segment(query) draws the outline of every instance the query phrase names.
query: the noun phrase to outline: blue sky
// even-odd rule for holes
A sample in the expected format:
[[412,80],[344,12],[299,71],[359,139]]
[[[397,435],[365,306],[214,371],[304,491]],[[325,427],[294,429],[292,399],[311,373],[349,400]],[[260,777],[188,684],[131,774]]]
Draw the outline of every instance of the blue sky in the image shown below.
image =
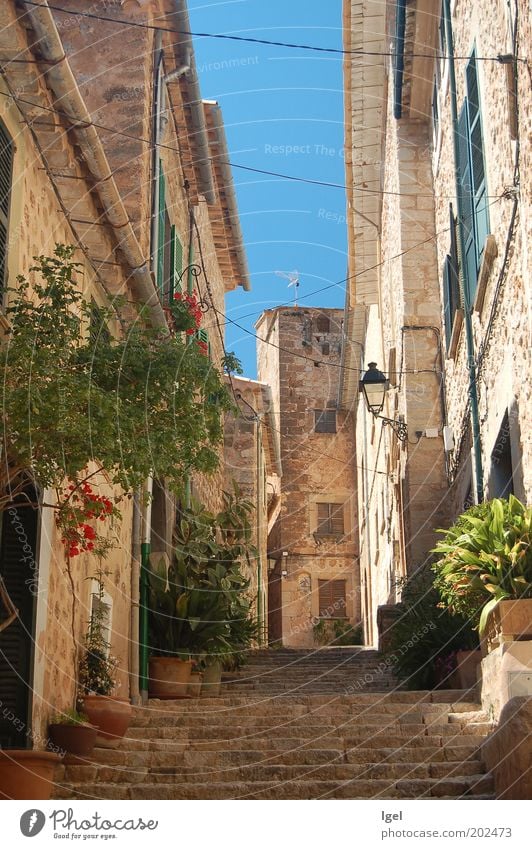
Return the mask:
[[[217,100],[222,108],[231,160],[235,163],[328,182],[344,184],[342,57],[299,50],[196,37],[195,50],[203,98]],[[239,289],[226,298],[227,315],[251,332],[260,311],[291,299],[295,290],[273,272],[299,270],[301,303],[315,306],[344,307],[344,284],[305,299],[306,294],[346,278],[345,192],[341,189],[308,185],[232,169],[251,276],[252,292],[246,293]],[[231,0],[209,3],[190,2],[191,29],[341,48],[341,0],[267,0]],[[255,338],[229,323],[226,329],[226,347],[240,356],[247,376],[256,376]]]

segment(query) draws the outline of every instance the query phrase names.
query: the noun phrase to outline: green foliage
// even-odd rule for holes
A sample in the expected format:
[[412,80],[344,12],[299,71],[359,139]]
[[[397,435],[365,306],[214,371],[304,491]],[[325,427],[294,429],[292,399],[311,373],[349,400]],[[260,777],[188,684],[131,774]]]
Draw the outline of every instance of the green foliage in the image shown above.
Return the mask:
[[249,597],[249,580],[243,576],[240,565],[244,562],[250,563],[255,554],[251,541],[251,526],[248,518],[253,506],[236,495],[224,493],[224,509],[216,516],[196,505],[182,511],[177,523],[174,557],[167,571],[162,562],[149,574],[150,598],[150,642],[152,652],[200,660],[213,655],[233,665],[240,663],[243,655],[257,635],[257,624],[251,613],[252,602]]
[[313,626],[313,634],[314,640],[317,645],[329,645],[342,646],[363,645],[363,629],[361,624],[354,625],[343,619],[319,619]]
[[433,569],[437,576],[435,584],[443,600],[452,612],[461,613],[471,617],[480,634],[484,631],[489,613],[503,599],[532,598],[532,508],[527,508],[511,494],[508,500],[496,499],[466,511],[449,530],[439,530],[446,536],[432,551],[443,556],[434,564]]
[[225,374],[232,374],[243,375],[243,369],[240,361],[234,353],[235,352],[227,352],[222,359],[222,368]]
[[439,682],[438,671],[445,659],[458,650],[477,648],[478,640],[469,621],[465,618],[453,615],[442,607],[439,595],[433,584],[433,578],[429,568],[424,567],[419,569],[402,584],[402,601],[400,605],[400,616],[389,628],[387,659],[391,664],[398,678],[403,681],[409,689],[433,689]]
[[129,324],[123,321],[116,339],[105,329],[116,324],[116,313],[110,308],[97,308],[83,297],[76,280],[80,266],[72,260],[74,248],[58,244],[53,257],[37,256],[32,285],[21,276],[6,312],[12,326],[2,347],[3,385],[3,461],[0,479],[0,493],[12,492],[0,498],[0,509],[4,507],[25,474],[29,473],[41,488],[60,487],[65,477],[77,482],[92,458],[107,472],[109,480],[127,492],[141,485],[151,471],[178,492],[186,475],[193,470],[210,472],[218,466],[217,447],[221,441],[223,412],[232,406],[221,374],[200,350],[195,340],[188,344],[165,330],[147,327],[142,314]]
[[100,581],[99,588],[99,603],[93,609],[84,641],[84,650],[79,666],[79,696],[92,694],[101,695],[110,695],[116,686],[115,674],[119,660],[109,653],[110,645],[104,635],[105,606],[103,602],[103,585]]
[[89,719],[87,715],[75,709],[68,709],[58,714],[54,715],[50,720],[50,725],[73,725],[78,726],[90,724]]

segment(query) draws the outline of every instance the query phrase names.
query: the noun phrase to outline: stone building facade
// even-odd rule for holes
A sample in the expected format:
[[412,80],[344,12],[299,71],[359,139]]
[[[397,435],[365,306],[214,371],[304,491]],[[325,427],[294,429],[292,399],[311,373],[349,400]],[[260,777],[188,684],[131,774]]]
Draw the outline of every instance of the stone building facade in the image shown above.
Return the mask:
[[[345,364],[341,379],[341,404],[356,413],[362,604],[367,643],[376,644],[388,610],[400,599],[400,580],[426,561],[435,539],[434,529],[450,523],[469,503],[512,491],[528,503],[532,499],[530,430],[532,399],[529,383],[531,342],[530,241],[530,79],[522,59],[530,42],[530,6],[521,1],[487,3],[456,0],[363,4],[346,0],[344,7],[344,45],[351,51],[371,40],[376,56],[349,56],[344,63],[346,95],[346,180],[348,187],[349,286],[346,303]],[[368,412],[357,383],[372,360],[390,381],[382,416],[407,423],[407,440],[399,441],[393,427]]]
[[293,647],[313,647],[318,639],[331,639],[330,627],[334,621],[347,625],[359,623],[360,613],[358,564],[356,481],[354,458],[354,435],[350,413],[338,410],[338,394],[342,344],[342,310],[293,307],[283,307],[264,312],[257,322],[259,379],[271,385],[274,414],[281,441],[282,480],[280,513],[270,533],[269,556],[272,561],[270,576],[270,641]]
[[[87,4],[66,0],[62,12],[4,2],[0,49],[2,60],[0,119],[3,152],[8,150],[10,171],[2,171],[7,213],[2,218],[1,256],[4,286],[15,286],[17,274],[27,274],[35,255],[52,255],[56,242],[76,245],[75,259],[81,263],[80,281],[85,297],[106,306],[117,296],[136,307],[148,304],[151,324],[167,328],[167,302],[177,287],[196,293],[205,310],[202,329],[213,363],[219,366],[224,352],[223,327],[224,293],[238,285],[249,286],[221,116],[217,102],[201,100],[191,44],[184,38],[156,35],[154,20],[188,32],[186,3],[175,0],[151,0],[147,3],[106,3],[106,15],[120,18],[120,25],[80,16]],[[76,558],[72,587],[65,571],[65,555],[51,508],[5,514],[0,574],[5,574],[7,545],[23,538],[32,549],[32,582],[22,588],[27,629],[20,641],[12,627],[0,635],[0,700],[16,716],[1,725],[1,745],[45,747],[49,716],[73,705],[76,681],[76,650],[87,627],[93,600],[96,559],[87,554]],[[117,529],[116,546],[105,561],[104,590],[109,612],[111,652],[120,659],[118,696],[139,699],[138,624],[140,521],[134,520],[134,501],[121,502],[122,521]],[[161,481],[154,493],[150,522],[144,521],[143,540],[156,551],[170,546],[174,505]],[[223,456],[220,471],[211,479],[198,476],[191,488],[212,509],[219,508],[223,474]],[[116,495],[103,478],[97,484],[102,495]],[[20,686],[14,693],[8,671],[14,669]],[[124,19],[149,25],[145,28],[124,25]],[[43,500],[53,504],[54,493],[43,493]],[[9,326],[0,310],[3,330]],[[120,334],[119,322],[109,331]]]

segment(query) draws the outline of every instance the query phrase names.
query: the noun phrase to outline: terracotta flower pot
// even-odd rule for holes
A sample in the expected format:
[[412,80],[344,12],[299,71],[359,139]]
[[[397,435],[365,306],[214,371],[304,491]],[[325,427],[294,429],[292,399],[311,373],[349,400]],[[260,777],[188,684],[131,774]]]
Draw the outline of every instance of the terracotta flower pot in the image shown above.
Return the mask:
[[60,750],[65,752],[65,762],[70,763],[81,763],[90,758],[96,744],[97,734],[98,729],[92,725],[84,724],[71,724],[51,724],[48,729],[49,737],[54,746]]
[[203,677],[202,673],[191,673],[190,680],[188,686],[187,694],[191,697],[196,698],[200,697],[201,693],[202,681]]
[[129,700],[105,695],[84,695],[83,700],[83,711],[88,717],[91,724],[97,728],[96,747],[113,748],[117,746],[127,730],[130,724],[132,716],[132,707]]
[[23,800],[48,800],[51,795],[55,766],[59,764],[61,759],[59,755],[55,753],[25,749],[0,749],[0,799]]
[[483,643],[483,647],[490,651],[503,642],[510,642],[518,640],[532,640],[532,599],[501,600],[488,617]]
[[154,656],[149,659],[149,693],[152,698],[167,699],[173,699],[186,698],[191,675],[192,661],[185,661],[175,657]]
[[201,692],[201,697],[213,697],[219,695],[221,686],[222,666],[220,662],[216,661],[207,665],[204,671]]

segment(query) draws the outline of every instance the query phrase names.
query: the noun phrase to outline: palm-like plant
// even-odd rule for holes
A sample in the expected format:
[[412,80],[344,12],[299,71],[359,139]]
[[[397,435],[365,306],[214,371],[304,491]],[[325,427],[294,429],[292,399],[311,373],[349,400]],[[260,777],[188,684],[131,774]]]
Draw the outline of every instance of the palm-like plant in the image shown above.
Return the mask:
[[151,646],[157,653],[196,659],[213,656],[226,660],[230,658],[237,659],[241,651],[246,650],[256,635],[256,623],[252,615],[249,594],[250,581],[242,574],[241,567],[243,560],[251,561],[254,549],[250,542],[251,532],[248,517],[251,505],[235,496],[224,493],[225,507],[221,513],[214,515],[196,506],[182,511],[176,530],[176,543],[173,561],[167,569],[162,561],[149,575],[151,618]]
[[475,620],[480,634],[484,632],[489,614],[501,600],[509,599],[532,598],[532,507],[526,507],[511,494],[508,500],[496,499],[465,512],[449,530],[439,530],[446,536],[432,551],[443,556],[432,566],[437,576],[435,584],[443,600],[453,612],[466,614]]

